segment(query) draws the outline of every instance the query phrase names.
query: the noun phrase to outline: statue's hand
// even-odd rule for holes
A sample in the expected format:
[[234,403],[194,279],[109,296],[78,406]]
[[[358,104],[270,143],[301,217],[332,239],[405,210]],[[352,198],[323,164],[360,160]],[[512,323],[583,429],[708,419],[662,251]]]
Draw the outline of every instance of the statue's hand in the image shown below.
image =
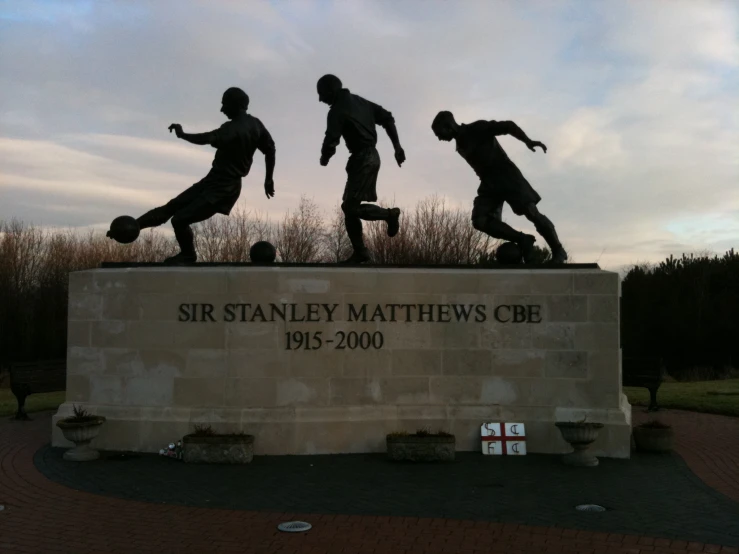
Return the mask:
[[538,141],[530,141],[527,145],[529,149],[533,152],[535,152],[535,147],[541,147],[544,153],[546,153],[547,149],[545,145],[542,143]]
[[330,157],[323,155],[322,155],[320,159],[320,165],[323,166],[327,166],[329,162],[330,158]]
[[179,138],[183,135],[183,130],[182,125],[176,123],[172,123],[168,128],[171,133],[174,130],[177,137]]
[[265,179],[264,187],[265,193],[268,199],[272,198],[275,194],[274,183],[273,179]]
[[398,147],[395,151],[395,158],[399,166],[403,166],[402,165],[406,159],[406,157],[403,149]]

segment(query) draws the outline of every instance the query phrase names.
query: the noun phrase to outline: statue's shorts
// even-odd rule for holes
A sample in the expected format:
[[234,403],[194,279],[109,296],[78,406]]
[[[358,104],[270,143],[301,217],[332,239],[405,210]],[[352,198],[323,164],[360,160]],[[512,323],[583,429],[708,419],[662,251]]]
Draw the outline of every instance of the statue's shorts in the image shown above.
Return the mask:
[[167,207],[174,212],[179,212],[183,210],[201,212],[210,207],[217,213],[228,215],[240,196],[242,184],[240,177],[234,177],[220,174],[212,170],[202,179],[184,191],[168,203]]
[[377,197],[376,188],[378,175],[380,167],[380,158],[376,148],[367,148],[351,154],[346,165],[347,179],[342,201],[369,202],[377,202]]
[[485,180],[481,181],[473,204],[472,219],[483,214],[501,220],[504,203],[508,203],[515,215],[524,215],[526,206],[532,204],[536,205],[542,199],[525,179],[517,180],[497,180],[493,183]]

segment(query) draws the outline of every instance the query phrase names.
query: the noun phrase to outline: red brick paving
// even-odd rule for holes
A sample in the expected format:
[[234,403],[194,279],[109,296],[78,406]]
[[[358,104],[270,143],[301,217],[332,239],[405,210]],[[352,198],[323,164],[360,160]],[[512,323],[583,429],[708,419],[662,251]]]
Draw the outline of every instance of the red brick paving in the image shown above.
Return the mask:
[[695,474],[711,487],[736,501],[739,501],[739,418],[675,410],[662,410],[647,415],[642,407],[632,406],[632,420],[635,425],[651,419],[657,419],[673,426],[675,433],[676,450]]
[[[50,439],[50,414],[35,414],[35,421],[28,423],[7,423],[0,425],[0,504],[7,506],[0,514],[0,550],[3,554],[28,553],[42,554],[53,553],[93,554],[98,553],[164,553],[357,554],[505,553],[510,554],[684,554],[691,552],[739,554],[739,548],[653,538],[546,527],[424,518],[403,518],[256,512],[195,508],[130,501],[79,492],[49,481],[36,470],[32,460],[34,452]],[[739,490],[739,469],[736,462],[739,419],[669,411],[659,415],[664,420],[677,424],[677,449],[694,471],[707,483],[733,498]],[[303,534],[284,534],[276,530],[277,523],[296,519],[309,521],[314,528]],[[638,408],[634,408],[635,422],[644,419]]]

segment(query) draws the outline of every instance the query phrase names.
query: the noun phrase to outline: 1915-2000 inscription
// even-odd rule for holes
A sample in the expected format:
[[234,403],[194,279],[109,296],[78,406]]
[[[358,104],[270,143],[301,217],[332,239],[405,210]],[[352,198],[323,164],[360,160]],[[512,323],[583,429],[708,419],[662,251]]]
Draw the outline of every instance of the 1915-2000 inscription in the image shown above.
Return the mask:
[[[480,304],[345,304],[345,322],[419,323],[485,323],[490,316],[498,323],[538,323],[542,321],[540,304],[502,304],[495,306]],[[276,322],[295,323],[336,322],[340,304],[314,303],[299,304],[295,303],[227,303],[217,310],[212,303],[184,303],[179,305],[178,321],[206,323],[220,321],[232,323],[265,323]],[[285,348],[292,350],[298,349],[313,350],[329,347],[337,349],[382,349],[384,342],[382,331],[368,332],[352,332],[337,331],[330,337],[319,331],[310,332],[288,331],[285,335]]]

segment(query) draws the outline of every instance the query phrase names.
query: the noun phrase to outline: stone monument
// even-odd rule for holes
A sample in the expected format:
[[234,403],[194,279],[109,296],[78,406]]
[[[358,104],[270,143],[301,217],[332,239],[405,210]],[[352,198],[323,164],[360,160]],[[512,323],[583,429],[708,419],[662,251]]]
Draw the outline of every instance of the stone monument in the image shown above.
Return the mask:
[[[528,453],[562,453],[570,451],[554,422],[586,420],[605,424],[591,450],[596,456],[629,457],[631,409],[621,389],[621,353],[619,341],[619,276],[594,266],[519,267],[509,269],[261,265],[243,264],[187,267],[106,265],[102,268],[70,274],[67,397],[52,422],[70,413],[75,403],[108,419],[95,442],[96,448],[152,452],[190,432],[194,424],[210,424],[221,432],[241,431],[255,436],[254,454],[310,454],[384,451],[386,433],[423,427],[455,433],[458,450],[479,451],[481,423],[515,421],[525,424]],[[68,445],[52,423],[54,446]]]

